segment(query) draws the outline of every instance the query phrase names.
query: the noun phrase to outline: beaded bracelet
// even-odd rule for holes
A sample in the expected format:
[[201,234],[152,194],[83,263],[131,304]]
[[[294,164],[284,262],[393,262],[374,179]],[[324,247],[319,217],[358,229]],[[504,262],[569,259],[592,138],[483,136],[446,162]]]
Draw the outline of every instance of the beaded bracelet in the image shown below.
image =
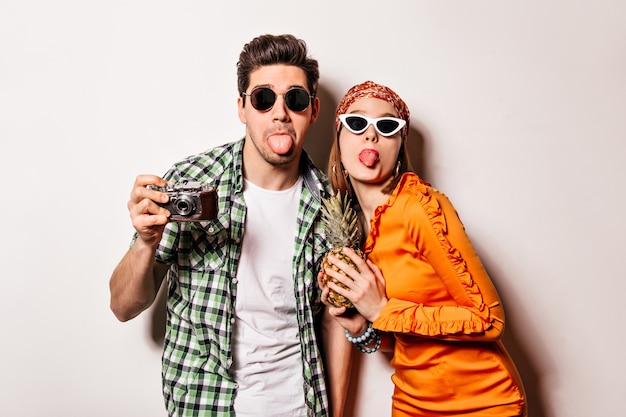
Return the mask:
[[357,344],[356,346],[361,352],[369,354],[376,352],[380,347],[381,345],[381,338],[379,332],[375,330],[374,329],[375,333],[376,343],[374,347],[370,348],[367,348],[364,346],[370,343],[364,344]]
[[[357,337],[351,336],[347,329],[345,333],[346,338],[358,348],[361,352],[366,353],[372,353],[378,350],[381,344],[381,339],[379,334],[377,330],[372,327],[372,323],[369,321],[368,326],[363,334]],[[375,346],[371,348],[366,348],[365,346],[369,345],[374,341],[376,341]]]
[[372,323],[370,322],[369,321],[368,326],[363,334],[359,336],[355,337],[351,336],[348,330],[346,328],[345,331],[345,335],[348,340],[349,341],[354,344],[364,343],[367,344],[373,340],[373,334],[376,330],[372,328]]

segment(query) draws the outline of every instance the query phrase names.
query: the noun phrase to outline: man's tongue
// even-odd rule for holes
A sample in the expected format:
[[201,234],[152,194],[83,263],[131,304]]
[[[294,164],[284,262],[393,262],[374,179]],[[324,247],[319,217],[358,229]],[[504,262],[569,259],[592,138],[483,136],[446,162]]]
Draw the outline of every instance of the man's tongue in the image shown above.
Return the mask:
[[373,166],[378,162],[379,158],[379,154],[377,151],[370,149],[366,149],[368,150],[363,150],[359,155],[359,159],[361,163],[368,167],[372,167]]
[[284,154],[288,153],[291,149],[293,145],[290,135],[271,135],[268,140],[268,144],[273,151],[278,154]]

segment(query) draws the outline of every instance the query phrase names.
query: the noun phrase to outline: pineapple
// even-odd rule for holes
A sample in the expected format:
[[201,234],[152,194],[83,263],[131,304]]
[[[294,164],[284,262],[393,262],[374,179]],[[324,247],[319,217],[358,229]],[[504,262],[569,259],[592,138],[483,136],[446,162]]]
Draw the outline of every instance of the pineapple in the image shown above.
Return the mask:
[[[342,252],[342,247],[348,247],[352,249],[361,257],[366,258],[359,247],[361,233],[358,224],[358,217],[353,208],[346,192],[345,197],[338,193],[328,198],[322,200],[322,214],[321,219],[325,230],[326,236],[331,245],[331,249],[324,255],[322,262],[322,272],[327,268],[332,269],[346,275],[343,271],[339,270],[336,266],[328,261],[328,255],[331,254],[358,270],[358,269],[352,260]],[[345,307],[349,308],[353,307],[352,303],[343,296],[338,294],[331,289],[327,300],[335,307]],[[341,287],[346,288],[344,285],[324,273],[322,278],[324,285],[330,280]]]

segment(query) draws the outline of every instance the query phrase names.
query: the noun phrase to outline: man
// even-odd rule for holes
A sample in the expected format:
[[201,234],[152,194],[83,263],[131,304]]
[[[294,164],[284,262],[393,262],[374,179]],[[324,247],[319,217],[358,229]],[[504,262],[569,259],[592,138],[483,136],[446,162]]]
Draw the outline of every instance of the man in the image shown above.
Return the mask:
[[[243,139],[188,158],[173,165],[163,178],[152,175],[141,175],[136,178],[128,206],[136,233],[131,246],[113,273],[110,281],[111,309],[120,321],[132,319],[151,305],[166,274],[168,278],[168,317],[163,359],[163,390],[169,416],[330,416],[325,382],[329,383],[330,401],[334,417],[342,414],[348,377],[350,348],[342,329],[322,308],[316,276],[319,260],[327,248],[318,219],[321,198],[330,191],[327,180],[303,151],[304,139],[308,129],[318,116],[320,103],[315,95],[319,76],[317,61],[309,57],[305,42],[290,35],[262,35],[245,44],[238,61],[238,115],[246,127]],[[215,186],[218,196],[218,211],[216,220],[195,222],[169,222],[170,212],[161,206],[169,200],[167,194],[146,186],[161,186],[182,181],[195,181]],[[321,344],[315,331],[319,321],[322,331]],[[325,381],[321,356],[327,357]]]

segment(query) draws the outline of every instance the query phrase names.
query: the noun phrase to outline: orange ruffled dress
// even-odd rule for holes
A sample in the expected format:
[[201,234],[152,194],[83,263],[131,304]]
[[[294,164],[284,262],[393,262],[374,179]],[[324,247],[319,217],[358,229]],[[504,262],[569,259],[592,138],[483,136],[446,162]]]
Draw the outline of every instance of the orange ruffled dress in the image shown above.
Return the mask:
[[417,416],[525,416],[525,395],[519,374],[500,340],[504,329],[504,313],[496,290],[474,249],[454,208],[446,196],[412,173],[406,173],[386,203],[377,208],[371,220],[371,229],[364,246],[365,253],[381,270],[385,278],[388,302],[372,326],[395,337],[394,355],[391,363],[394,368],[392,379],[395,385],[392,401],[392,417]]

